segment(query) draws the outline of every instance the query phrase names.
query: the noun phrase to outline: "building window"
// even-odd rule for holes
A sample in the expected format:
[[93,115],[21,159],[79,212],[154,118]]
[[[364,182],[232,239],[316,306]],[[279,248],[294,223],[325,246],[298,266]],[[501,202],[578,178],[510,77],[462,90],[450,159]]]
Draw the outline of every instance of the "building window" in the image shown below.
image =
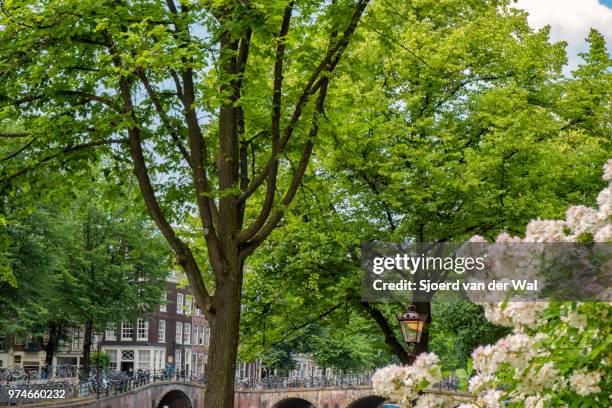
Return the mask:
[[177,344],[181,344],[182,342],[182,332],[183,326],[182,322],[176,322],[176,332],[175,341]]
[[210,330],[209,326],[204,326],[204,344],[205,346],[209,346],[210,334]]
[[108,341],[116,341],[116,337],[117,335],[116,331],[116,327],[117,326],[113,325],[109,327],[108,327],[105,332],[105,339]]
[[117,350],[105,350],[105,352],[109,357],[109,369],[114,370],[118,369],[117,368]]
[[239,362],[238,373],[238,378],[245,378],[246,376],[246,370],[247,368],[246,363],[241,362],[240,364]]
[[185,323],[184,326],[184,339],[183,343],[188,345],[191,344],[191,324],[189,323]]
[[167,310],[166,304],[167,302],[167,292],[164,291],[164,292],[161,297],[160,304],[159,308],[160,312],[166,312]]
[[184,314],[183,306],[184,300],[184,295],[181,293],[177,293],[177,297],[176,306],[177,314]]
[[182,354],[180,350],[175,350],[175,363],[176,367],[181,367],[182,358]]
[[196,307],[196,316],[201,316],[202,314],[201,309],[198,307]]
[[82,338],[80,330],[79,330],[74,329],[72,335],[72,350],[76,351],[81,349],[82,345],[81,340]]
[[192,303],[193,305],[192,296],[190,295],[186,295],[185,298],[185,309],[184,309],[186,314],[191,315],[192,313]]
[[126,351],[122,351],[122,355],[121,357],[122,361],[133,361],[134,359],[134,351],[132,350],[124,350]]
[[138,360],[137,369],[149,369],[150,367],[150,351],[148,350],[139,350],[138,353]]
[[148,325],[149,327],[148,321],[145,320],[141,318],[137,320],[137,340],[142,341],[147,341],[148,339]]
[[158,342],[164,343],[165,341],[166,321],[164,320],[160,320],[159,323],[158,338]]
[[131,322],[123,321],[122,324],[121,339],[124,340],[132,340],[133,336],[133,323]]
[[158,368],[160,369],[164,368],[164,350],[160,350],[158,351],[154,351],[154,369]]
[[22,365],[21,364],[21,355],[17,355],[15,356],[14,357],[14,364],[18,366]]

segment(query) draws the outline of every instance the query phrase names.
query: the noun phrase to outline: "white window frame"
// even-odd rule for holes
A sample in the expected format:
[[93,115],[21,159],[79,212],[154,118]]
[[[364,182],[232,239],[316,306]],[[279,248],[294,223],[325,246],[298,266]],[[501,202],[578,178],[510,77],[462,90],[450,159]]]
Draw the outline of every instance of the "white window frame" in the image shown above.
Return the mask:
[[188,345],[192,344],[191,343],[191,324],[189,323],[184,323],[183,334],[183,344]]
[[[123,321],[121,324],[121,339],[122,341],[129,340],[133,340],[133,333],[134,335],[133,328],[133,322]],[[129,336],[129,337],[124,334],[129,330],[130,335]]]
[[[151,351],[149,350],[137,350],[138,356],[137,368],[135,369],[147,369],[147,370],[151,368]],[[146,355],[147,358],[143,358],[143,355]]]
[[183,332],[183,323],[177,320],[176,325],[175,338],[175,342],[178,344],[182,344]]
[[82,346],[82,340],[83,340],[81,331],[78,329],[74,329],[72,330],[71,341],[71,349],[75,351],[80,350],[81,350]]
[[159,307],[159,311],[162,312],[167,312],[167,293],[168,292],[164,291],[161,298]]
[[158,329],[158,342],[163,343],[165,343],[166,325],[166,321],[164,320],[159,320]]
[[103,350],[109,357],[109,369],[116,370],[117,368],[117,359],[118,351],[114,349],[110,349],[108,350]]
[[112,324],[114,325],[108,327],[105,332],[105,340],[108,341],[116,341],[117,339],[117,328],[116,324]]
[[210,338],[210,330],[209,326],[205,326],[204,337],[204,344],[205,346],[209,346]]
[[[121,350],[121,361],[135,361],[136,356],[135,351],[136,350]],[[131,359],[130,357],[131,354]]]
[[192,314],[192,311],[193,299],[191,295],[186,295],[185,298],[185,304],[184,313],[190,315]]
[[144,319],[140,318],[138,319],[137,320],[137,341],[148,341],[148,336],[149,322]]
[[184,299],[184,295],[181,293],[177,293],[176,310],[178,315],[179,314],[184,314],[183,305]]

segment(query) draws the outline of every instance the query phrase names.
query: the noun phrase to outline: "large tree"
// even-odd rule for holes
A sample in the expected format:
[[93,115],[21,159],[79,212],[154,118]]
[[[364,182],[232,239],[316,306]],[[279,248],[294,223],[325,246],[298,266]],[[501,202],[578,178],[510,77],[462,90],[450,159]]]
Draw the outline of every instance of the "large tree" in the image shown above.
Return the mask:
[[[508,1],[474,2],[446,1],[444,9],[435,2],[375,2],[363,22],[364,38],[339,71],[342,95],[327,110],[328,121],[323,128],[328,155],[317,155],[317,170],[305,179],[293,221],[275,232],[255,269],[259,278],[249,281],[263,297],[257,299],[266,305],[268,345],[345,301],[369,315],[389,349],[403,362],[409,362],[409,352],[399,338],[395,316],[403,311],[402,305],[359,302],[359,245],[364,242],[459,242],[477,233],[494,238],[501,230],[521,234],[529,219],[560,217],[570,202],[590,204],[602,184],[598,173],[611,148],[610,103],[612,84],[609,58],[602,35],[592,30],[581,66],[568,77],[561,76],[565,58],[563,43],[550,44],[547,27],[537,32],[528,26],[525,12],[511,8]],[[480,308],[464,307],[474,312],[473,319],[459,318],[446,324],[447,332],[455,329],[455,336],[462,335],[465,322],[484,320]],[[290,319],[276,319],[287,310],[285,299],[293,297],[308,303],[308,313],[290,313]],[[290,274],[302,283],[289,286],[285,297],[270,293],[268,286],[285,279]],[[453,319],[446,304],[432,310],[429,302],[420,302],[420,311],[445,319]],[[462,362],[475,342],[495,340],[485,334],[478,339],[464,339]],[[418,352],[428,349],[428,336],[426,332]],[[250,309],[255,314],[264,311],[256,306]],[[440,331],[435,346],[442,347],[440,340]],[[444,321],[431,327],[439,330]],[[490,327],[490,334],[502,333]],[[325,322],[335,322],[325,314]],[[262,320],[252,320],[261,327]]]
[[91,189],[79,195],[67,209],[57,202],[38,203],[31,215],[15,217],[8,227],[9,244],[6,257],[15,275],[16,286],[0,283],[3,301],[0,307],[0,332],[4,334],[27,332],[41,339],[45,337],[46,364],[51,364],[60,341],[65,339],[69,328],[84,329],[82,366],[84,376],[89,375],[92,334],[103,332],[106,327],[121,320],[133,320],[152,309],[159,301],[168,271],[168,248],[142,210],[123,205],[113,211],[104,209],[98,193]]
[[[0,182],[9,183],[59,157],[62,166],[91,157],[90,149],[97,148],[130,163],[149,213],[176,254],[176,261],[185,271],[194,296],[212,326],[208,368],[215,374],[207,377],[205,406],[232,408],[244,261],[278,225],[296,193],[308,165],[319,130],[329,84],[365,10],[368,0],[308,1],[160,1],[144,0],[85,1],[53,1],[3,2],[0,24],[0,121],[10,118],[17,124],[2,135],[14,148],[10,155],[28,159],[25,167],[3,166]],[[175,228],[186,212],[197,213],[212,273],[213,287],[204,284],[204,273],[187,241]]]

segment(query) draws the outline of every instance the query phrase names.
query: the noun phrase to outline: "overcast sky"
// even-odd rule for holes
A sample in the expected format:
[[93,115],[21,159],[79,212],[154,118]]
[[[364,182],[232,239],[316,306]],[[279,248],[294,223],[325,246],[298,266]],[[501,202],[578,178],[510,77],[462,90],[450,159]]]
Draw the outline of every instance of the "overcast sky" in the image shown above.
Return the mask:
[[551,25],[551,41],[558,41],[565,40],[568,44],[567,50],[569,60],[570,70],[576,67],[580,60],[577,54],[585,50],[586,46],[584,39],[591,27],[595,28],[605,36],[609,52],[612,53],[612,0],[518,0],[517,6],[529,12],[529,22],[532,27],[538,29],[546,25]]

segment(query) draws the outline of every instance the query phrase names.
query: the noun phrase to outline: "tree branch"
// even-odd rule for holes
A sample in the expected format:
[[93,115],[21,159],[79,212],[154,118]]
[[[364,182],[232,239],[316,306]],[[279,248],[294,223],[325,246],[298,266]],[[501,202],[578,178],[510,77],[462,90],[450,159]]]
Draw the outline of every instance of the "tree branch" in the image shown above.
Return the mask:
[[280,136],[281,106],[282,100],[283,65],[286,45],[285,40],[288,33],[291,19],[294,2],[290,1],[285,10],[279,34],[276,36],[277,46],[274,71],[274,86],[272,100],[272,124],[271,128],[272,150],[272,165],[271,169],[268,173],[265,198],[260,212],[255,221],[244,231],[239,236],[239,242],[244,242],[252,238],[261,228],[265,223],[269,216],[273,206],[276,189],[277,176],[278,170],[278,159]]
[[411,360],[410,356],[404,347],[400,344],[395,335],[395,333],[384,316],[381,311],[376,308],[368,302],[360,302],[361,306],[365,309],[371,317],[377,324],[381,330],[384,336],[385,343],[391,348],[394,353],[400,360],[404,364],[410,364]]
[[23,131],[24,132],[0,132],[0,138],[22,138],[27,137],[32,135],[32,133]]
[[270,344],[269,347],[272,347],[276,345],[285,341],[291,334],[304,328],[326,317],[332,313],[340,307],[344,303],[340,303],[320,314],[314,318],[300,325],[293,328],[289,331],[280,339]]
[[[305,144],[299,163],[284,197],[281,203],[283,207],[288,206],[292,201],[305,174],[314,145],[314,141],[318,134],[319,128],[318,119],[323,114],[324,104],[327,94],[329,78],[326,75],[317,99],[313,116],[312,124],[308,139]],[[284,216],[284,208],[276,211],[245,246],[241,252],[241,256],[245,257],[254,251],[270,234]],[[244,237],[239,236],[239,241]]]
[[104,140],[96,141],[77,145],[67,146],[60,151],[49,155],[29,166],[27,166],[15,173],[7,177],[0,180],[2,183],[8,182],[29,172],[44,164],[49,162],[64,154],[82,150],[88,148],[104,145],[119,144],[128,144],[128,139],[106,139]]
[[[93,101],[101,103],[113,109],[118,112],[122,112],[120,106],[112,100],[105,97],[89,93],[85,91],[77,90],[58,90],[49,95],[50,97],[57,96],[77,96],[89,101]],[[19,105],[23,103],[26,103],[44,99],[47,95],[26,95],[20,98],[9,103],[12,105]]]
[[[190,66],[182,70],[181,74],[182,84],[177,73],[172,72],[177,91],[184,107],[184,115],[187,125],[187,133],[189,142],[192,167],[192,177],[194,184],[196,196],[196,202],[209,252],[209,258],[214,270],[220,270],[222,266],[221,249],[215,226],[219,224],[217,206],[212,197],[207,174],[207,148],[197,117],[195,109],[195,87],[193,78],[193,70],[187,60],[183,59],[183,64]],[[178,11],[173,0],[166,0],[167,6],[172,14],[177,15]],[[184,29],[175,24],[175,29],[178,35]],[[188,12],[188,5],[183,5],[180,12]],[[185,38],[189,40],[188,28],[185,32]]]
[[[163,235],[175,252],[178,264],[182,266],[188,278],[193,293],[201,307],[210,313],[211,298],[203,282],[200,269],[190,249],[181,239],[177,237],[174,230],[164,215],[156,196],[149,174],[142,148],[141,134],[140,127],[136,125],[138,121],[134,111],[129,80],[122,75],[119,79],[119,86],[124,105],[124,112],[135,123],[128,128],[129,146],[134,168],[134,173],[137,179],[144,201],[151,216]],[[122,68],[123,64],[121,57],[111,36],[106,30],[102,32],[107,44],[108,50],[114,65],[118,68]]]
[[189,153],[179,138],[177,133],[173,130],[168,116],[166,112],[163,108],[156,92],[150,83],[143,69],[140,66],[136,71],[148,94],[163,124],[169,131],[172,139],[183,157],[192,169],[193,167]]
[[350,22],[339,41],[334,45],[329,47],[328,51],[325,56],[311,76],[295,106],[294,111],[279,143],[279,151],[275,156],[273,153],[262,171],[251,183],[244,193],[239,197],[239,201],[245,201],[258,189],[274,166],[274,162],[285,147],[288,142],[306,104],[311,96],[317,92],[322,85],[325,77],[334,70],[349,42],[350,38],[354,32],[369,1],[370,0],[358,0],[354,13]]
[[0,163],[1,162],[12,159],[28,148],[30,146],[34,143],[33,142],[37,140],[37,138],[35,137],[27,143],[17,150],[0,159]]

